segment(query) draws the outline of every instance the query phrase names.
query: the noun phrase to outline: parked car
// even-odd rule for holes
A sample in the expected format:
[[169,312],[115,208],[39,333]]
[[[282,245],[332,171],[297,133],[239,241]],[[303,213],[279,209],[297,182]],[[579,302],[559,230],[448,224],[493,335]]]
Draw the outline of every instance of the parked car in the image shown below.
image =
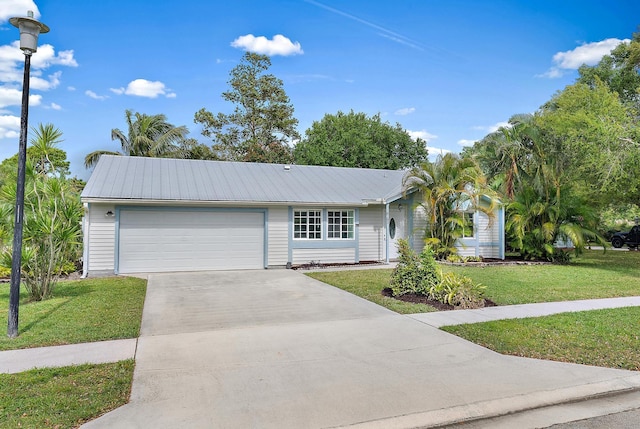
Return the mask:
[[612,235],[611,239],[611,243],[614,248],[621,248],[625,244],[630,248],[637,248],[640,244],[640,225],[636,225],[628,232],[617,232]]

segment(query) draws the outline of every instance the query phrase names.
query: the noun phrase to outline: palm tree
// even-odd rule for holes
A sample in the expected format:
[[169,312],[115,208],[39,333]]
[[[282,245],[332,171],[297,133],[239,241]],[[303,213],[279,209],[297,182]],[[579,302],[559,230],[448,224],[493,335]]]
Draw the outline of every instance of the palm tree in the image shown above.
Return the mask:
[[122,152],[100,150],[92,152],[85,157],[85,167],[90,168],[96,164],[102,154],[116,155],[156,157],[171,157],[179,153],[180,145],[184,142],[189,131],[185,126],[177,127],[167,122],[166,116],[162,114],[152,115],[141,114],[127,109],[125,115],[127,126],[127,134],[116,128],[111,131],[111,139],[120,141]]
[[[411,189],[419,189],[424,199],[418,204],[424,209],[427,219],[427,224],[425,232],[425,242],[434,248],[439,258],[446,257],[449,253],[456,253],[455,242],[460,236],[465,222],[463,212],[477,210],[484,212],[492,219],[495,206],[497,200],[494,193],[487,187],[486,179],[476,162],[469,158],[461,158],[456,155],[449,153],[443,156],[439,156],[435,162],[426,162],[408,171],[403,180],[403,188],[405,192]],[[479,199],[484,196],[489,201],[488,205],[479,204]]]

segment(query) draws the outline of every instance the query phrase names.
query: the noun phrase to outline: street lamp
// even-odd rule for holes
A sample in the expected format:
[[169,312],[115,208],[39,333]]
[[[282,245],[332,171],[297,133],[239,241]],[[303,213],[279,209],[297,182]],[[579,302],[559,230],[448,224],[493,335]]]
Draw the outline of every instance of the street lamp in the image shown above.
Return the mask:
[[26,149],[28,118],[29,83],[30,71],[30,63],[31,55],[37,51],[37,43],[39,34],[49,32],[49,27],[34,19],[32,11],[28,11],[27,17],[15,17],[10,19],[10,23],[20,30],[20,48],[25,56],[22,99],[21,124],[18,157],[17,186],[16,191],[14,234],[13,240],[9,303],[8,326],[7,334],[11,339],[18,336],[18,321],[21,268],[23,225],[24,193],[25,183]]

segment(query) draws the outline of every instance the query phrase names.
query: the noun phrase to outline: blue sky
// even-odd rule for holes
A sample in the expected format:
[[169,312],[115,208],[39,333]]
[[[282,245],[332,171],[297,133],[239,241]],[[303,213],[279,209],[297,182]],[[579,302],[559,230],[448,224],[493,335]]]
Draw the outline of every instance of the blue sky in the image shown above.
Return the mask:
[[207,143],[192,117],[202,107],[214,112],[231,112],[234,106],[222,100],[231,69],[237,65],[245,50],[271,54],[271,72],[281,79],[294,107],[301,134],[326,114],[352,110],[372,115],[379,112],[383,119],[427,140],[430,153],[457,151],[493,130],[515,113],[533,112],[559,90],[574,81],[580,63],[593,64],[639,28],[640,4],[637,0],[496,1],[430,0],[383,1],[289,0],[277,1],[125,0],[0,0],[0,160],[16,154],[18,145],[23,56],[17,46],[18,32],[7,20],[33,9],[36,17],[52,29],[40,36],[38,52],[33,56],[29,124],[52,123],[61,130],[73,173],[86,179],[90,173],[83,168],[84,155],[96,149],[119,150],[118,144],[110,140],[111,128],[125,129],[125,108],[148,114],[164,113],[173,125],[186,125],[194,138]]

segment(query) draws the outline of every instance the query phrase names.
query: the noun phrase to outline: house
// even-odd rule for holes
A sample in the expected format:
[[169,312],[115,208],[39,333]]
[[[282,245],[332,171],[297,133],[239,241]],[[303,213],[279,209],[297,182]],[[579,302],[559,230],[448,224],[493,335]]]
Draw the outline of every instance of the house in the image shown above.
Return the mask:
[[85,210],[83,224],[84,238],[83,275],[147,272],[270,268],[312,263],[357,263],[365,261],[389,261],[397,257],[395,242],[401,237],[422,243],[418,232],[411,233],[418,224],[413,213],[413,196],[402,197],[402,171],[330,167],[133,157],[102,155],[81,195]]

